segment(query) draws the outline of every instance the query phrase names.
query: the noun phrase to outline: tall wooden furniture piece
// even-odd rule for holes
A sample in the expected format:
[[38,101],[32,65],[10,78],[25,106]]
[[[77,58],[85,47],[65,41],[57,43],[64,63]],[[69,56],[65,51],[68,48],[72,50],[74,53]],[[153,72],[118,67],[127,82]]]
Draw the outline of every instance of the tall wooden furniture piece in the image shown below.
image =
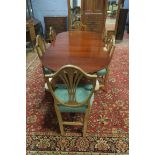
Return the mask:
[[[49,89],[54,99],[54,105],[60,127],[61,135],[65,134],[63,125],[74,125],[83,126],[83,134],[84,138],[86,135],[87,125],[90,111],[93,103],[94,95],[94,91],[96,83],[96,75],[90,75],[84,72],[83,70],[76,66],[71,65],[67,65],[62,67],[52,76],[46,76],[48,84]],[[61,114],[62,112],[69,113],[84,113],[84,120],[82,121],[64,121]],[[91,85],[93,89],[87,90],[81,82],[84,80],[87,81],[87,84]],[[49,78],[53,78],[50,80],[48,80]]]
[[26,42],[31,42],[31,38],[28,26],[30,21],[31,23],[33,20],[33,22],[34,27],[35,31],[36,36],[38,34],[42,36],[43,36],[43,31],[42,26],[40,21],[34,18],[27,18],[26,21]]
[[50,26],[52,26],[56,33],[56,34],[67,31],[67,17],[65,16],[62,17],[58,16],[59,17],[55,16],[46,16],[44,17],[45,27],[45,36],[47,41],[51,41],[50,40],[49,36]]
[[34,51],[35,44],[36,36],[34,25],[34,24],[33,20],[29,20],[29,22],[27,24],[28,29],[30,36],[31,44]]
[[81,0],[81,19],[82,23],[83,23],[88,26],[87,27],[88,31],[94,31],[100,33],[104,31],[105,26],[106,14],[107,4],[107,0]]
[[125,9],[121,8],[120,11],[118,18],[118,23],[116,31],[116,40],[123,40],[124,33],[127,17],[128,13],[128,9]]

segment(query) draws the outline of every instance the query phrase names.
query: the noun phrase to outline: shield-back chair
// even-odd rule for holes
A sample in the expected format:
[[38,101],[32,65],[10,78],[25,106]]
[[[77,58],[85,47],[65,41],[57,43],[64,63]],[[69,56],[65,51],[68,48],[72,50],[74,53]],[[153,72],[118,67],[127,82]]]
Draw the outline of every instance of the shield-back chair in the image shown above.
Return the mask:
[[[86,136],[87,125],[90,111],[93,103],[95,86],[96,84],[96,80],[97,76],[95,75],[91,75],[84,72],[83,70],[76,66],[70,65],[66,65],[62,67],[53,75],[51,76],[48,75],[46,76],[49,89],[54,99],[54,105],[60,127],[61,135],[65,135],[64,129],[64,125],[74,125],[83,126],[83,136]],[[65,112],[66,113],[84,113],[84,119],[81,123],[81,121],[64,121],[61,114]],[[88,89],[85,86],[91,87],[93,89]],[[53,78],[50,81],[49,78]]]

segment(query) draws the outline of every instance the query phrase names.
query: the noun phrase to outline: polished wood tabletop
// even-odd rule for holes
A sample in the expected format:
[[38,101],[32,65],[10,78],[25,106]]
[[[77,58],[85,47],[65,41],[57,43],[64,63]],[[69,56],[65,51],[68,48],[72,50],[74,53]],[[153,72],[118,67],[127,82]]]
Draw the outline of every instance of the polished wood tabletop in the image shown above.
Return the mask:
[[103,50],[104,45],[102,40],[101,38],[101,34],[98,34],[94,32],[82,31],[69,31],[67,32],[59,33],[56,38],[56,41],[49,47],[45,53],[42,58],[42,62],[43,66],[53,70],[56,71],[61,67],[64,65],[69,64],[75,65],[81,68],[86,72],[89,73],[93,73],[99,70],[104,68],[107,64],[108,62],[107,58],[107,54],[108,53]]

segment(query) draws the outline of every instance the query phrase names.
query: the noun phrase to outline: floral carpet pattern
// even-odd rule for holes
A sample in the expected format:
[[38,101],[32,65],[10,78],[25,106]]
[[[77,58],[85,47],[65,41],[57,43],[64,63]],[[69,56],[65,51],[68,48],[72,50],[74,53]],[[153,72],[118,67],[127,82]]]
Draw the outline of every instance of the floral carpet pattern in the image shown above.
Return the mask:
[[[116,44],[116,47],[114,55],[110,65],[110,70],[107,88],[107,92],[103,91],[102,88],[98,91],[95,92],[95,98],[92,107],[89,119],[86,138],[81,137],[81,128],[77,127],[65,126],[66,135],[61,137],[60,133],[57,118],[54,109],[52,96],[44,90],[44,80],[41,65],[38,58],[31,67],[27,71],[27,108],[26,106],[27,112],[27,154],[64,154],[68,155],[70,154],[74,155],[81,154],[108,154],[128,154],[129,148],[128,130],[129,126],[129,117],[128,88],[129,90],[128,81],[128,46],[125,44]],[[81,115],[77,115],[77,119],[81,119]],[[64,115],[64,120],[68,117]]]

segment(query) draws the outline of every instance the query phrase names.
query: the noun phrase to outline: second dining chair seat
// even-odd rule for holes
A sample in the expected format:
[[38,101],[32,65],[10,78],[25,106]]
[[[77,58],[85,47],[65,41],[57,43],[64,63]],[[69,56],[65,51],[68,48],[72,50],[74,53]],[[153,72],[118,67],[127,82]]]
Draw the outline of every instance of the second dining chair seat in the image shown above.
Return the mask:
[[98,71],[97,70],[97,75],[100,76],[105,76],[103,75],[107,74],[107,72],[108,72],[106,68],[103,69]]
[[[93,85],[89,84],[86,84],[82,86],[87,90],[92,90],[93,89]],[[99,81],[97,79],[96,82],[95,91],[99,90],[100,85],[99,87]]]
[[44,68],[44,74],[50,74],[55,73],[49,69],[45,67]]

